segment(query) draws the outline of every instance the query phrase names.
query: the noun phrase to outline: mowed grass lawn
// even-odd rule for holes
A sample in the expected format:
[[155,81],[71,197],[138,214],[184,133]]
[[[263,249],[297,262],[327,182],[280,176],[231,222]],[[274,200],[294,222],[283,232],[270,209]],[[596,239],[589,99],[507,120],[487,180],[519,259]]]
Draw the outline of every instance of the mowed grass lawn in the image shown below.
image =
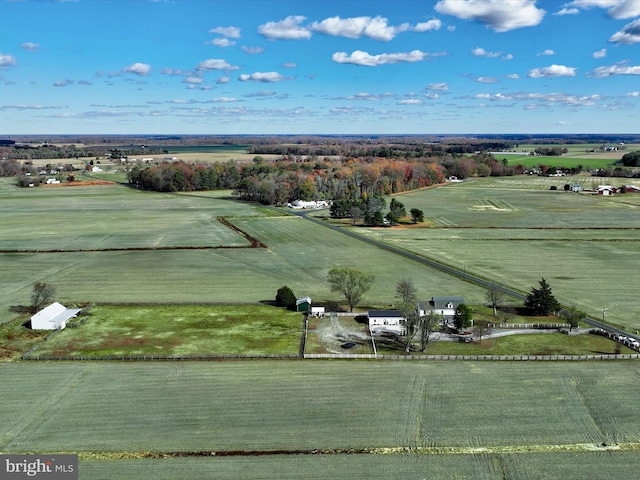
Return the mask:
[[77,328],[67,328],[42,344],[35,355],[72,356],[94,356],[165,355],[170,356],[224,354],[253,355],[268,355],[273,354],[298,355],[303,329],[303,318],[301,314],[281,308],[265,306],[207,306],[174,305],[170,306],[95,306],[84,323]]
[[[74,452],[80,455],[80,478],[191,478],[232,478],[240,473],[243,478],[396,478],[396,468],[410,478],[460,479],[465,478],[503,479],[507,470],[509,478],[631,478],[640,464],[637,447],[640,441],[640,364],[634,361],[580,362],[495,362],[249,361],[228,362],[90,363],[8,363],[0,365],[0,381],[3,386],[3,407],[0,411],[0,450],[4,453],[31,452]],[[135,459],[153,452],[215,452],[236,451],[237,457]],[[367,455],[340,454],[337,450],[362,449],[373,452]],[[327,451],[327,455],[294,455],[299,450]],[[255,457],[250,452],[281,451],[281,455]],[[403,448],[415,449],[412,455],[402,455]],[[615,450],[604,451],[603,442]]]

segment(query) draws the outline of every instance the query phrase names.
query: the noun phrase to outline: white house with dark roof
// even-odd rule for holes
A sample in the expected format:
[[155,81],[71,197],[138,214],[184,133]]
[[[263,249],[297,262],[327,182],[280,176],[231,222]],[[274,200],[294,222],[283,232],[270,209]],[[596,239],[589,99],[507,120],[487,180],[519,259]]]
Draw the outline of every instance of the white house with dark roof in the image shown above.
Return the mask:
[[369,310],[367,314],[368,323],[371,334],[382,333],[393,333],[401,335],[406,335],[406,321],[401,311],[397,310]]
[[55,302],[41,310],[31,317],[30,322],[30,328],[36,330],[58,330],[66,328],[66,321],[76,316],[82,309],[70,309],[57,302]]
[[456,311],[459,305],[464,303],[464,298],[461,296],[435,296],[429,301],[420,301],[417,305],[417,314],[420,316],[424,316],[431,312],[442,316],[443,324],[446,324],[453,321]]

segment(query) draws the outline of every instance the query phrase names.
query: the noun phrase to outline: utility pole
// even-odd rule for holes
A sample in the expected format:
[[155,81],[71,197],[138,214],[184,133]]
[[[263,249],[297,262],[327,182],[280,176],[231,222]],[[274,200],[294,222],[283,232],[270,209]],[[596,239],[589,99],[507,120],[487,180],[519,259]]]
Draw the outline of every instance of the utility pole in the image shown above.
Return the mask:
[[604,331],[604,324],[606,316],[607,308],[602,308],[602,328]]

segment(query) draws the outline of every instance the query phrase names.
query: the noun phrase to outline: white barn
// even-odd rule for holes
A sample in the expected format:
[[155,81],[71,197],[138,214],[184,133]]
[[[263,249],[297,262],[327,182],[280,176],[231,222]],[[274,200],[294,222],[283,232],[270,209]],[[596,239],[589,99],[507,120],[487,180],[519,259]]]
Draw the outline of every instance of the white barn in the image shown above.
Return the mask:
[[393,333],[401,335],[406,335],[406,323],[402,312],[395,310],[370,310],[367,314],[368,322],[370,331],[372,334],[381,333]]
[[57,302],[54,303],[43,309],[31,317],[30,322],[30,328],[36,330],[59,330],[65,328],[67,320],[76,316],[82,309],[69,309]]

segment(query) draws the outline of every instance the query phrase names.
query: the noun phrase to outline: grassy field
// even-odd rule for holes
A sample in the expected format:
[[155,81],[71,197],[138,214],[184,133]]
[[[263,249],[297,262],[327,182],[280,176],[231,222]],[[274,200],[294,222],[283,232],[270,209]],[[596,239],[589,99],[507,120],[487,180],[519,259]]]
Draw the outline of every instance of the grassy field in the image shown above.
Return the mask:
[[280,308],[265,306],[200,306],[175,305],[171,306],[98,306],[93,308],[86,322],[78,328],[67,328],[40,346],[37,355],[75,356],[170,355],[174,356],[220,354],[265,355],[273,354],[298,355],[303,328],[302,314]]
[[409,225],[385,229],[355,227],[356,231],[491,280],[528,292],[544,276],[550,284],[557,298],[565,304],[575,304],[596,318],[600,317],[602,308],[608,308],[607,319],[632,330],[640,328],[640,308],[635,300],[636,283],[626,273],[640,269],[640,195],[628,194],[610,198],[594,195],[549,191],[549,185],[567,180],[521,176],[516,177],[477,179],[459,184],[409,193],[397,197],[409,208],[421,208],[425,213],[426,223],[417,227]]
[[[36,363],[0,365],[0,381],[6,386],[0,418],[0,451],[5,452],[78,452],[81,478],[151,478],[172,478],[179,469],[181,478],[196,478],[207,470],[209,477],[229,478],[241,468],[243,478],[396,478],[396,468],[413,478],[583,478],[627,478],[620,468],[639,468],[640,419],[635,410],[640,398],[640,366],[635,362],[520,363],[498,362],[364,362],[282,361],[132,363]],[[233,452],[238,456],[207,458],[175,458],[172,452]],[[326,455],[300,455],[313,449]],[[254,456],[260,452],[277,452],[281,455]],[[168,459],[149,458],[164,452]]]

